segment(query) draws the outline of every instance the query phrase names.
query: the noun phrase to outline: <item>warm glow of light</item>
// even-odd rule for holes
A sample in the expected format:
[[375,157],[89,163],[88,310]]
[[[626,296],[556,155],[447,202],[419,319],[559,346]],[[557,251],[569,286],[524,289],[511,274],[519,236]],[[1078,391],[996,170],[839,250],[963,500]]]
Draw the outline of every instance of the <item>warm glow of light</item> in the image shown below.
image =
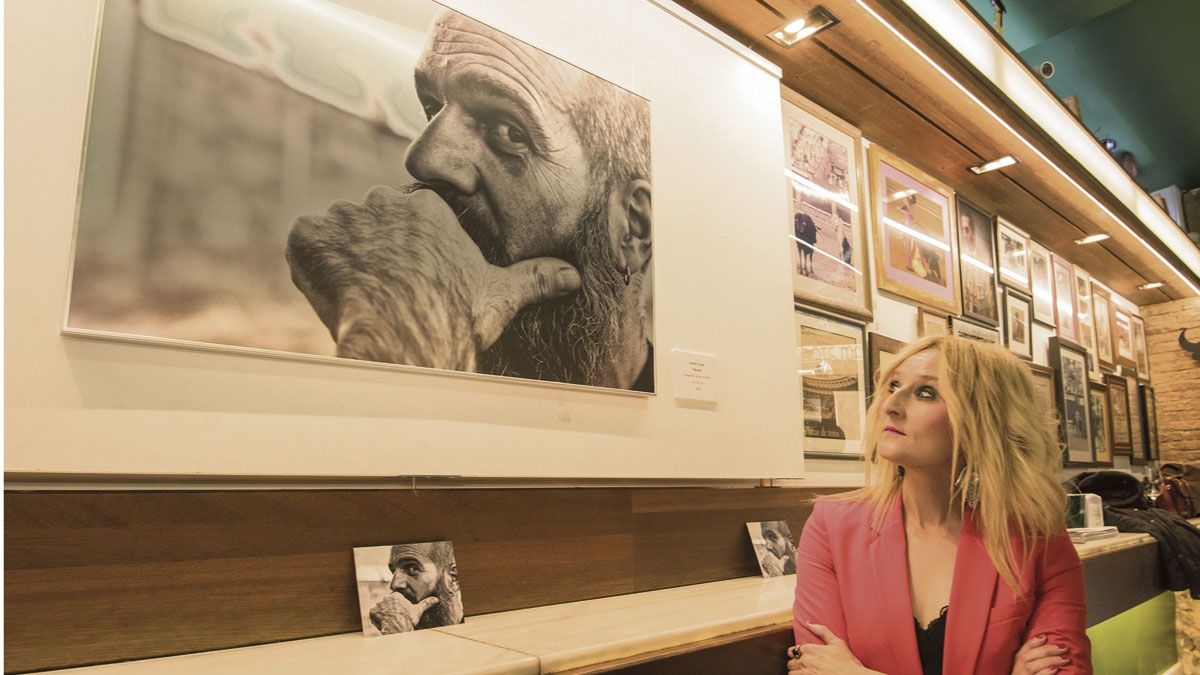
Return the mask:
[[1078,239],[1073,242],[1079,245],[1084,245],[1106,240],[1111,236],[1107,234],[1100,233],[1091,235]]
[[1137,286],[1138,290],[1151,290],[1162,287],[1166,284],[1161,281],[1157,281]]
[[1004,156],[977,166],[968,167],[971,171],[977,175],[1014,165],[1018,162],[1012,155],[1006,155]]
[[988,274],[994,274],[994,268],[984,262],[978,260],[971,256],[966,254],[962,254],[961,258],[963,262],[972,266]]
[[837,193],[827,189],[809,180],[789,169],[785,169],[785,173],[792,181],[797,189],[803,192],[815,195],[829,199],[857,213],[859,208],[847,198],[846,195]]
[[806,18],[799,18],[787,24],[782,30],[783,33],[792,34],[797,34],[806,26]]
[[890,218],[884,217],[883,220],[885,224],[906,234],[924,242],[934,246],[944,251],[950,251],[950,246],[928,235]]

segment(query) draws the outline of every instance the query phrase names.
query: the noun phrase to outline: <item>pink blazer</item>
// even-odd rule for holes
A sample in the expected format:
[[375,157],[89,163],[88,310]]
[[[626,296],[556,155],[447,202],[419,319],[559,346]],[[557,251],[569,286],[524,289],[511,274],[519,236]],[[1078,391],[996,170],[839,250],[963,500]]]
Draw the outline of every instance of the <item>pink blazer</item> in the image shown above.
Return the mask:
[[[849,650],[868,668],[890,675],[922,675],[915,633],[907,569],[906,541],[900,499],[895,500],[879,530],[872,527],[869,503],[818,500],[798,544],[794,629],[797,644],[823,643],[804,626],[805,620],[825,625],[848,643]],[[1006,583],[1001,581],[971,520],[965,517],[957,549],[947,620],[943,672],[950,674],[1009,675],[1016,652],[1027,639],[1046,633],[1049,643],[1067,647],[1070,661],[1059,673],[1092,674],[1090,642],[1085,634],[1086,613],[1082,565],[1065,531],[1035,546],[1032,562],[1020,581],[1027,600],[1018,600]]]

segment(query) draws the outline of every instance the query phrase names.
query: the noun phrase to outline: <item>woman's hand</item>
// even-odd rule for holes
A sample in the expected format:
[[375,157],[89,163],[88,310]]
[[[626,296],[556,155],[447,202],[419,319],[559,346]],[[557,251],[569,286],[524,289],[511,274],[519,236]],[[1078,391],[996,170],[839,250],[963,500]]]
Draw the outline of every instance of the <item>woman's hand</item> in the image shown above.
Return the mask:
[[824,641],[824,645],[806,644],[788,649],[789,660],[787,663],[788,671],[816,675],[862,675],[875,672],[864,667],[848,648],[845,642],[823,625],[806,622],[808,630]]
[[1057,645],[1047,644],[1047,638],[1044,634],[1027,641],[1016,654],[1012,671],[1012,675],[1049,675],[1057,671],[1061,667],[1069,663],[1070,659],[1064,657],[1068,650]]

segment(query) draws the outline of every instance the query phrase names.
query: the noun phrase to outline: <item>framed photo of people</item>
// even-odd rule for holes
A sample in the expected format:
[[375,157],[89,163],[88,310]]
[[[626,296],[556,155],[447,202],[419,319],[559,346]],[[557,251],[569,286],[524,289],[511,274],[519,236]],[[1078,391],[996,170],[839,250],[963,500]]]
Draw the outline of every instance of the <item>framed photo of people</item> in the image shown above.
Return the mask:
[[1029,250],[1030,268],[1030,276],[1034,314],[1034,320],[1052,327],[1055,325],[1055,315],[1053,285],[1053,273],[1051,267],[1051,255],[1050,251],[1035,241],[1030,240]]
[[867,405],[869,406],[876,390],[878,375],[882,370],[890,365],[896,354],[906,345],[902,341],[871,331],[868,335],[868,346],[869,356],[868,360],[869,372],[867,380]]
[[[75,336],[317,361],[652,394],[654,359],[651,101],[519,38],[431,0],[402,0],[386,19],[327,2],[106,0],[101,13],[63,333]],[[441,110],[462,112],[463,125],[439,124]],[[610,217],[622,213],[619,261]],[[446,177],[459,169],[471,176],[466,183]]]
[[919,337],[925,337],[950,334],[948,315],[922,306],[917,307],[917,332]]
[[792,262],[793,295],[798,301],[868,320],[872,318],[870,279],[867,267],[866,227],[861,206],[862,185],[861,136],[859,131],[786,87],[782,87],[782,112],[785,153],[785,172],[789,186],[789,244]]
[[1060,440],[1064,445],[1064,459],[1067,466],[1089,465],[1093,460],[1091,442],[1089,433],[1090,427],[1088,397],[1088,374],[1087,353],[1079,346],[1056,336],[1050,338],[1049,347],[1050,363],[1056,374],[1056,400],[1059,417]]
[[1155,394],[1152,386],[1141,382],[1138,386],[1142,407],[1144,449],[1144,458],[1149,461],[1157,461],[1160,457],[1159,453],[1158,430]]
[[1135,370],[1136,366],[1132,328],[1132,314],[1114,301],[1111,304],[1112,329],[1114,344],[1115,359],[1117,364]]
[[1032,338],[1032,304],[1030,298],[1008,287],[1004,287],[1003,291],[1004,317],[1004,328],[1005,342],[1009,349],[1022,358],[1031,361],[1033,357]]
[[1092,318],[1096,333],[1095,354],[1099,366],[1103,369],[1110,371],[1116,369],[1111,316],[1112,310],[1112,297],[1110,292],[1093,280],[1091,284],[1092,312]]
[[876,144],[872,144],[868,152],[871,183],[871,201],[874,217],[874,264],[878,288],[908,298],[949,314],[958,314],[960,310],[957,239],[954,232],[953,190]]
[[1028,294],[1030,290],[1029,237],[1026,233],[1002,218],[997,218],[997,246],[999,277],[1000,282]]
[[968,339],[996,344],[1002,344],[1000,329],[981,325],[965,319],[959,316],[950,316],[950,323],[951,335]]
[[1056,329],[1058,337],[1065,339],[1076,344],[1081,344],[1079,337],[1077,310],[1077,295],[1074,287],[1075,281],[1073,265],[1069,262],[1056,254],[1052,254],[1052,267],[1054,275],[1054,291],[1056,315]]
[[962,315],[973,320],[992,326],[1000,325],[996,289],[994,216],[957,194],[956,200],[957,206],[961,289],[962,293]]
[[1106,385],[1102,383],[1090,383],[1088,387],[1089,420],[1093,459],[1093,463],[1111,467],[1113,463],[1113,449],[1111,444],[1112,432],[1112,425],[1111,408]]
[[866,402],[865,337],[863,326],[797,308],[795,316],[797,367],[801,397],[804,435],[803,450],[806,455],[859,459],[863,456],[862,444]]
[[1131,319],[1133,347],[1138,379],[1142,381],[1148,381],[1150,377],[1149,357],[1147,351],[1145,329],[1145,321],[1140,316],[1132,315]]
[[1111,436],[1111,443],[1114,455],[1131,455],[1133,446],[1132,440],[1130,406],[1127,380],[1123,377],[1107,373],[1104,378],[1104,383],[1108,391],[1108,399],[1110,404]]

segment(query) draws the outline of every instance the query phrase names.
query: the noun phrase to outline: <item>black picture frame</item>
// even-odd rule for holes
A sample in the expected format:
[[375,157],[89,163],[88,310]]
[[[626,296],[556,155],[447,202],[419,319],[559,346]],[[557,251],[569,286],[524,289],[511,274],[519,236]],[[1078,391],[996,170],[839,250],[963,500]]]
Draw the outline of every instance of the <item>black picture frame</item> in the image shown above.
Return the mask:
[[[1033,309],[1032,298],[1009,287],[1003,287],[1003,331],[1004,343],[1014,354],[1027,361],[1033,361],[1032,331],[1033,317]],[[1018,305],[1023,305],[1025,314],[1023,328],[1015,326],[1010,311]],[[1015,329],[1022,329],[1021,336],[1026,349],[1022,350],[1015,347],[1013,338]]]
[[1059,436],[1063,446],[1063,465],[1068,467],[1093,466],[1095,461],[1091,443],[1088,398],[1089,372],[1087,352],[1083,347],[1069,340],[1054,336],[1049,339],[1050,363],[1055,372],[1056,405],[1059,412]]
[[959,239],[960,279],[963,316],[993,327],[999,326],[1001,320],[999,302],[997,296],[997,281],[995,240],[996,216],[984,210],[960,195],[956,195],[958,221],[956,231]]

